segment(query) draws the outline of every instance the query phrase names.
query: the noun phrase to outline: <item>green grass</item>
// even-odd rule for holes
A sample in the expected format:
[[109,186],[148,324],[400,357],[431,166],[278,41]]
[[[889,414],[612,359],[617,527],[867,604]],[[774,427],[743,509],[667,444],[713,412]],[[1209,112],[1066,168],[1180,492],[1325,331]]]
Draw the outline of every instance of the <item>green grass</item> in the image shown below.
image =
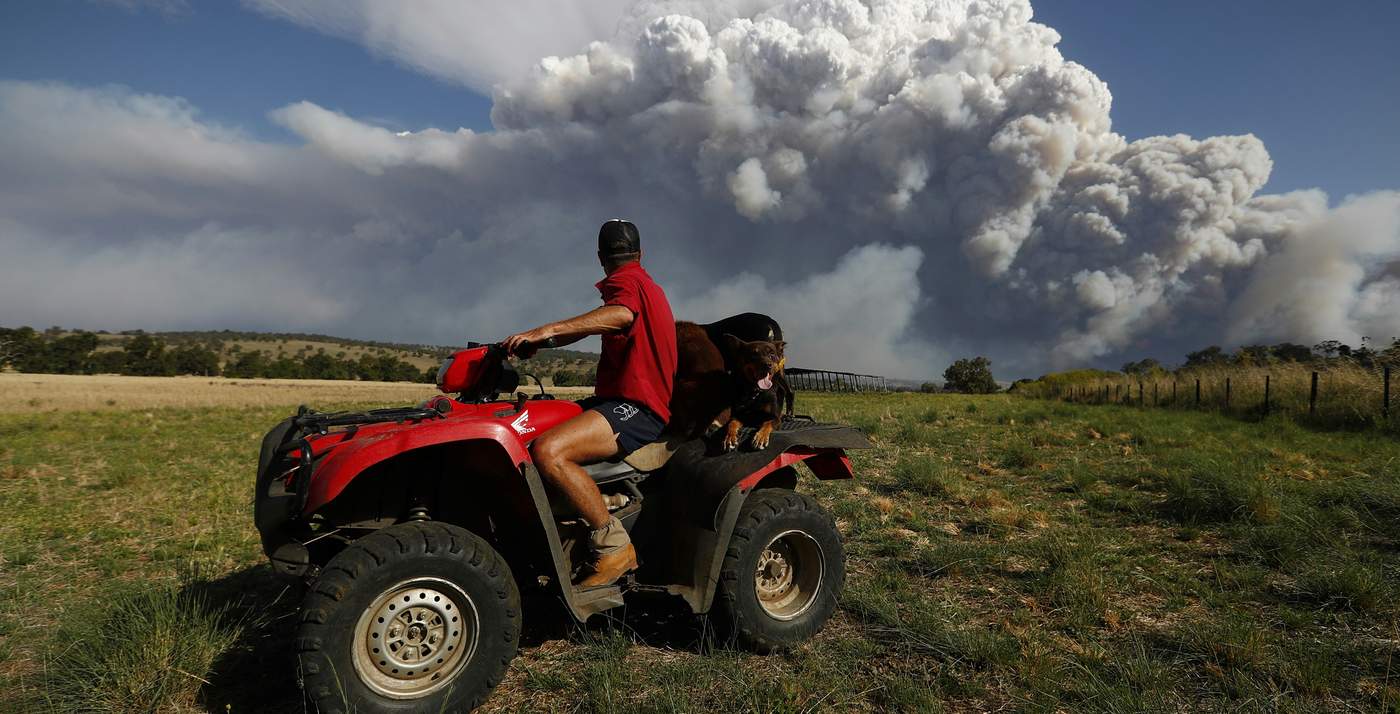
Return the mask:
[[[486,709],[502,711],[1088,711],[1400,711],[1400,605],[1400,442],[1374,432],[1318,432],[1277,417],[1252,421],[1188,411],[1054,403],[1001,396],[800,394],[798,410],[867,428],[878,448],[853,454],[856,482],[801,482],[838,520],[846,539],[849,578],[839,611],[818,638],[788,653],[763,657],[717,648],[703,623],[651,600],[584,627],[567,624],[555,612],[527,609],[526,645]],[[0,415],[0,674],[0,711],[172,711],[301,712],[291,638],[298,593],[287,589],[264,566],[251,520],[249,486],[259,438],[281,409]]]

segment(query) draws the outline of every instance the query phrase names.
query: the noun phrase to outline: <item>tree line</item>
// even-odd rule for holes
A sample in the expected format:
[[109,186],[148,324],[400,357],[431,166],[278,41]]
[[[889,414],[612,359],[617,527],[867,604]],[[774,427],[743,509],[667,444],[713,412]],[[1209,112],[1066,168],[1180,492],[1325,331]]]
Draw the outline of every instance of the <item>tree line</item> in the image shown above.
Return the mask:
[[[1369,337],[1363,337],[1359,348],[1336,340],[1326,340],[1311,346],[1286,342],[1270,345],[1245,345],[1229,353],[1216,344],[1188,353],[1183,364],[1176,369],[1189,370],[1195,368],[1233,366],[1251,367],[1285,363],[1324,365],[1341,362],[1368,368],[1378,366],[1400,366],[1400,338],[1393,338],[1389,347],[1377,348]],[[943,386],[930,382],[921,385],[921,392],[945,391],[978,394],[995,393],[1000,390],[991,372],[991,362],[984,356],[959,360],[946,368]],[[1162,376],[1174,371],[1153,357],[1125,363],[1121,369],[1122,374],[1144,379]],[[1045,380],[1053,376],[1078,380],[1108,376],[1113,373],[1097,370],[1080,370],[1072,372],[1043,376],[1039,380],[1021,379],[1012,384],[1009,391],[1016,391],[1024,385]]]
[[245,351],[234,345],[226,359],[221,358],[222,344],[218,342],[193,342],[172,346],[160,337],[138,332],[130,333],[119,350],[98,350],[99,338],[96,333],[80,331],[65,334],[56,327],[41,333],[30,326],[0,329],[0,370],[7,366],[22,372],[65,374],[115,374],[145,376],[166,376],[187,375],[247,378],[313,379],[433,382],[436,375],[436,368],[421,369],[392,355],[363,354],[357,359],[329,355],[321,351],[290,356],[257,350]]
[[[1250,345],[1238,347],[1232,354],[1215,345],[1188,353],[1180,369],[1226,366],[1264,366],[1284,363],[1317,364],[1323,365],[1339,361],[1350,362],[1362,367],[1400,365],[1400,338],[1394,338],[1389,346],[1384,348],[1376,348],[1369,337],[1363,337],[1361,347],[1353,347],[1337,340],[1326,340],[1310,346],[1286,342],[1270,345]],[[1172,371],[1155,359],[1147,358],[1124,364],[1120,370],[1125,374],[1137,377],[1148,377]]]

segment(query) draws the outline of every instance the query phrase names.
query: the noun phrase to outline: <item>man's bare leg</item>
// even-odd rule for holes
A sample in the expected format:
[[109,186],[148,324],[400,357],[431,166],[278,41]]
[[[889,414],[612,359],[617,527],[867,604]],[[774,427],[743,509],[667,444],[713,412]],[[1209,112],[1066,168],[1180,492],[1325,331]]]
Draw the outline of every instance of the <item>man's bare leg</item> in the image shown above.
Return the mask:
[[545,481],[560,491],[594,530],[607,524],[609,517],[600,490],[579,464],[597,462],[614,456],[619,450],[615,435],[605,417],[595,411],[589,410],[549,430],[532,444],[532,452],[535,464]]
[[635,551],[620,522],[610,516],[598,487],[579,464],[596,462],[613,456],[619,451],[616,437],[605,417],[594,411],[589,410],[554,428],[534,442],[532,449],[535,464],[545,481],[560,491],[593,530],[592,543],[597,559],[594,565],[595,572],[580,582],[580,586],[589,587],[610,584],[637,565]]

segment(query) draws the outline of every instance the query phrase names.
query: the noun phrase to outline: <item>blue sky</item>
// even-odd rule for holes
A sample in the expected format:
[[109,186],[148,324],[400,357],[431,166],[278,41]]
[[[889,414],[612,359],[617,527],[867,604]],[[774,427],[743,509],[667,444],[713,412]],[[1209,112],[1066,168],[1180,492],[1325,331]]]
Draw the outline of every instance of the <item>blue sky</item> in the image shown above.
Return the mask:
[[[1269,193],[1320,186],[1338,200],[1347,194],[1400,186],[1400,43],[1400,3],[1347,0],[1326,3],[1270,0],[1111,3],[1094,0],[1043,0],[1035,3],[1037,19],[1063,34],[1062,51],[1106,80],[1114,94],[1114,128],[1130,138],[1183,132],[1197,137],[1252,132],[1264,140],[1276,162]],[[303,99],[396,129],[450,128],[490,129],[490,98],[376,57],[360,45],[262,16],[230,0],[203,0],[175,13],[78,0],[6,3],[0,14],[0,79],[55,80],[78,85],[123,84],[137,91],[185,97],[209,120],[236,126],[264,138],[291,137],[266,119],[266,111]]]
[[7,3],[0,13],[0,78],[30,80],[56,80],[80,85],[123,84],[136,91],[183,97],[199,108],[206,119],[241,127],[258,137],[283,136],[281,130],[266,119],[267,111],[304,99],[361,118],[372,118],[396,129],[416,129],[424,127],[490,129],[490,99],[374,56],[358,44],[320,34],[246,9],[233,0],[199,0],[184,11],[133,10],[117,5],[78,0]]

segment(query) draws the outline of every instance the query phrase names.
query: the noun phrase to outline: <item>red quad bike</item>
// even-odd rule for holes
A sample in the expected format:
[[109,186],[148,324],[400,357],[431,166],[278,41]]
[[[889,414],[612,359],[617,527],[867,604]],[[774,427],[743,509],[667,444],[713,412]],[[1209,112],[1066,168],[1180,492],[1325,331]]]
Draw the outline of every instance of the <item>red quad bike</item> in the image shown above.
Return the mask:
[[681,598],[694,613],[708,613],[727,640],[764,653],[814,636],[832,613],[844,579],[843,542],[832,518],[812,499],[795,491],[799,461],[821,480],[852,478],[845,449],[871,447],[864,434],[850,427],[793,420],[774,432],[767,449],[722,453],[703,440],[648,446],[625,459],[586,468],[635,542],[641,568],[614,586],[582,590],[571,585],[579,565],[587,560],[588,526],[547,492],[528,452],[533,439],[580,412],[579,405],[543,394],[498,402],[498,394],[515,392],[520,379],[500,344],[457,351],[438,371],[440,394],[419,406],[354,413],[318,413],[304,408],[269,431],[262,442],[256,483],[255,520],[265,552],[278,572],[308,581],[296,643],[305,693],[321,712],[465,711],[480,705],[502,678],[517,650],[522,618],[521,591],[550,588],[578,622],[622,604],[627,591],[666,593]]

